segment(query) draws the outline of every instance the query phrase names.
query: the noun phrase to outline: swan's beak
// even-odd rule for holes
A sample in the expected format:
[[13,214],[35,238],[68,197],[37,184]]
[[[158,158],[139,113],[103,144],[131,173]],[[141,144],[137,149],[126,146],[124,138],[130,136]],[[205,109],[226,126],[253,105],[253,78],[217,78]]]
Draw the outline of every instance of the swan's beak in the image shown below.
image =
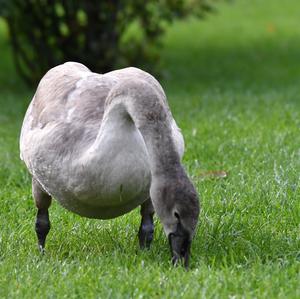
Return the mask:
[[183,231],[176,231],[176,233],[170,233],[168,237],[171,251],[173,265],[176,265],[181,264],[187,269],[189,265],[189,261],[191,242],[188,233]]

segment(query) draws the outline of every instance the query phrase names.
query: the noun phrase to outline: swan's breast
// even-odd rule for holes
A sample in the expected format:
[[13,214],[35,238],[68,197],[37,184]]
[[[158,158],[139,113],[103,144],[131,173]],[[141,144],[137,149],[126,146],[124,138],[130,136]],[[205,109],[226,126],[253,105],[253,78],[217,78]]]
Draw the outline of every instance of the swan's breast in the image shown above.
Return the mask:
[[[110,114],[109,118],[104,118],[100,131],[94,143],[76,163],[75,168],[82,169],[84,174],[77,173],[83,184],[72,182],[72,188],[80,201],[92,206],[115,207],[116,209],[124,204],[137,201],[136,206],[144,201],[148,195],[151,181],[151,176],[148,153],[142,135],[136,128],[132,122],[119,119]],[[88,171],[87,173],[82,166],[85,166]]]

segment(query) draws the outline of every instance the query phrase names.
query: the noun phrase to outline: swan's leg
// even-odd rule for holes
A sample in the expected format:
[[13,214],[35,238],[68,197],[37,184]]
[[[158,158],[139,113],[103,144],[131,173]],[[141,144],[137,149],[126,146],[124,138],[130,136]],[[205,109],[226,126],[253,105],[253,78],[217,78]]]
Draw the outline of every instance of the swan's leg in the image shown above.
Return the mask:
[[32,192],[35,202],[37,209],[38,209],[36,218],[35,229],[37,236],[39,249],[43,254],[44,250],[46,237],[50,229],[50,225],[48,209],[51,203],[51,196],[46,193],[38,182],[33,178],[32,181]]
[[141,214],[142,220],[141,218],[141,223],[138,234],[140,247],[143,249],[144,248],[149,248],[153,238],[154,228],[153,217],[154,213],[154,209],[150,198],[144,202],[141,206]]

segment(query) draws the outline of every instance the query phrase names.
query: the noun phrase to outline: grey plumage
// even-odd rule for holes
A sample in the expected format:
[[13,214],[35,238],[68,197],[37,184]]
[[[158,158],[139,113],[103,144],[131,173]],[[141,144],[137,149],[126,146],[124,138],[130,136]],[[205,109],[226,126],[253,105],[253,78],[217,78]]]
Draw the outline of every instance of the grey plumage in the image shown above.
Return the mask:
[[84,65],[69,62],[52,69],[44,76],[28,109],[23,124],[20,141],[21,156],[34,179],[42,190],[58,200],[66,208],[83,216],[104,219],[119,216],[142,204],[151,196],[154,209],[162,222],[167,236],[175,234],[180,224],[190,244],[196,228],[199,211],[198,197],[180,162],[184,149],[183,137],[172,116],[163,90],[155,78],[147,73],[135,68],[127,68],[102,75],[90,72]]

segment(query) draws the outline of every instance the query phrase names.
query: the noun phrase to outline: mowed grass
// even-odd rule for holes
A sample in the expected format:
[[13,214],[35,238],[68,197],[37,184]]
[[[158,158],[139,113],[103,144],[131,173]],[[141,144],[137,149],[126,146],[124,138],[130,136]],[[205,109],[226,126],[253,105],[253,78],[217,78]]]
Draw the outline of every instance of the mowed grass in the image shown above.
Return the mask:
[[[155,239],[150,251],[139,251],[137,233],[140,220],[138,209],[122,217],[108,221],[84,219],[65,210],[54,201],[50,210],[52,228],[47,240],[47,253],[41,257],[37,250],[34,223],[36,210],[31,198],[30,178],[19,159],[18,138],[23,115],[34,91],[26,89],[17,77],[13,68],[4,24],[1,24],[0,101],[0,298],[296,298],[300,298],[300,195],[299,184],[300,162],[300,54],[299,0],[278,1],[237,0],[232,4],[219,4],[218,14],[208,16],[204,22],[192,20],[184,23],[176,23],[169,28],[163,53],[165,76],[162,82],[168,96],[174,116],[184,133],[186,144],[184,163],[200,194],[202,209],[198,231],[192,247],[191,267],[189,271],[171,266],[168,245],[160,224],[156,221]],[[202,175],[210,171],[227,171],[227,178],[215,179]]]

